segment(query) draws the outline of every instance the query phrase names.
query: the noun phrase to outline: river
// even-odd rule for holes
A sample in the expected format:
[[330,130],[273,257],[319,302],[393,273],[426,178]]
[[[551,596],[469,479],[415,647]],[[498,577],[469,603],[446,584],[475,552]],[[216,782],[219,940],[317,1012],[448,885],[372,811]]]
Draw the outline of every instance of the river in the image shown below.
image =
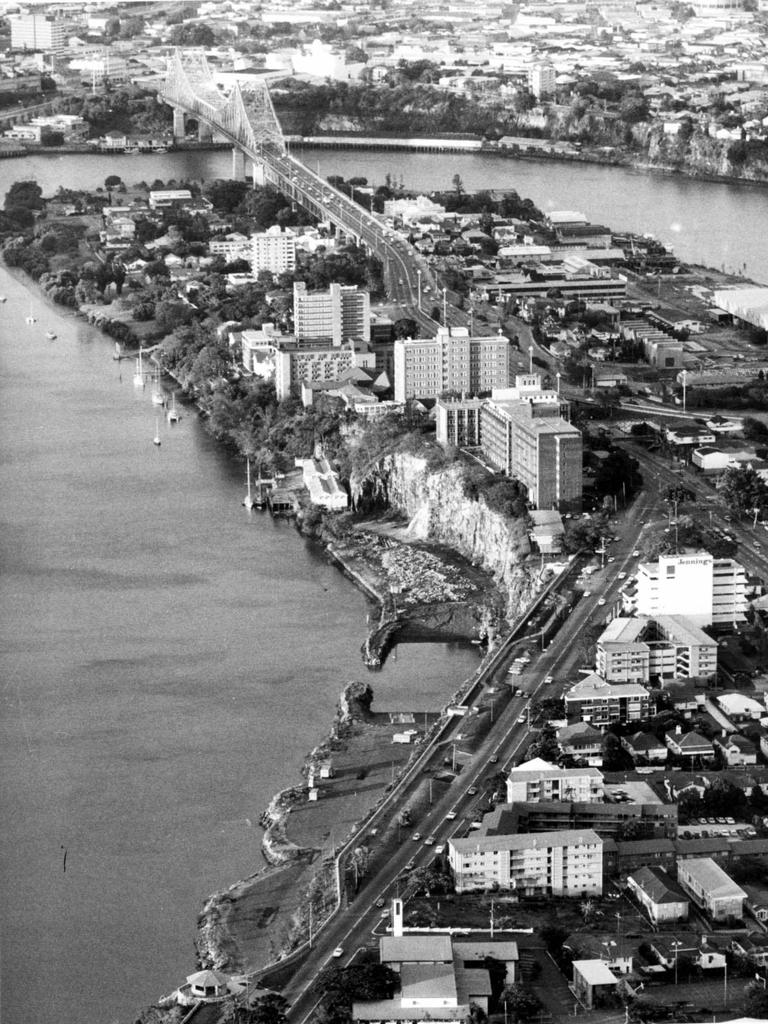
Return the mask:
[[[451,190],[453,176],[458,173],[466,189],[515,189],[522,197],[530,197],[542,210],[571,209],[581,210],[592,222],[605,224],[613,229],[649,233],[672,246],[681,260],[741,273],[768,285],[768,256],[764,239],[768,230],[768,188],[743,184],[727,184],[635,171],[621,167],[551,161],[515,160],[480,154],[430,154],[297,148],[296,155],[323,175],[364,176],[374,185],[382,184],[388,171],[409,190]],[[0,194],[4,193],[3,182],[34,177],[49,195],[63,182],[77,182],[80,187],[101,187],[109,174],[118,174],[128,183],[185,178],[208,180],[231,175],[230,151],[187,151],[180,153],[136,155],[47,155],[0,161]]]
[[155,417],[148,390],[134,389],[131,364],[112,361],[113,344],[83,322],[32,297],[35,326],[25,325],[31,298],[22,284],[0,267],[0,371],[2,375],[0,489],[1,582],[0,712],[2,947],[2,1021],[6,1024],[105,1024],[133,1021],[139,1008],[173,989],[195,968],[192,944],[197,913],[205,896],[261,868],[259,817],[274,791],[298,781],[301,760],[329,728],[339,691],[350,678],[371,678],[378,708],[438,708],[477,666],[477,652],[468,645],[402,645],[378,675],[368,676],[359,657],[368,607],[364,598],[292,525],[243,509],[244,471],[210,439],[189,407],[177,427],[160,421],[162,447],[154,448]]

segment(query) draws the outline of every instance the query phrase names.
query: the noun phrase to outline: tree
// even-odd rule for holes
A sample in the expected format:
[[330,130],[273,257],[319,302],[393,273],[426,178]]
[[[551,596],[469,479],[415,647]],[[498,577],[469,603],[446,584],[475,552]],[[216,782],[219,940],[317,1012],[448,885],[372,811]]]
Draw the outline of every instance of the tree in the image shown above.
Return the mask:
[[527,1021],[537,1014],[541,1007],[540,1001],[536,995],[526,990],[522,984],[517,983],[506,986],[502,994],[502,1001],[514,1022],[522,1022]]
[[7,211],[15,207],[22,207],[32,210],[39,210],[43,208],[42,189],[34,180],[24,180],[13,183],[5,196],[4,207]]
[[250,1007],[248,1019],[248,1024],[285,1024],[287,1017],[288,1004],[285,998],[277,992],[268,992]]
[[761,513],[768,505],[768,485],[751,466],[740,466],[727,469],[724,475],[721,493],[731,512],[736,514],[751,513],[757,508]]
[[452,184],[457,196],[462,196],[465,191],[462,179],[459,173],[455,173],[452,179]]
[[758,1019],[764,1019],[768,1018],[768,990],[760,983],[753,983],[747,987],[744,1011],[747,1016]]
[[196,46],[209,47],[215,45],[215,35],[210,26],[202,23],[187,23],[177,25],[172,28],[168,38],[171,44],[177,46]]
[[105,189],[109,190],[117,188],[118,186],[122,184],[122,180],[120,176],[112,174],[106,177],[104,184]]

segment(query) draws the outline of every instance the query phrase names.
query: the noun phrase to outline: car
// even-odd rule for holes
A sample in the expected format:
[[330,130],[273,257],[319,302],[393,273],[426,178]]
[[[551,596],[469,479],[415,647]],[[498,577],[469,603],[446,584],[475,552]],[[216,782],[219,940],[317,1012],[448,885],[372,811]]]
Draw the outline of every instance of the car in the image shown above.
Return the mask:
[[634,549],[632,553],[633,557],[640,557],[640,552],[638,549]]
[[473,786],[467,790],[467,792],[469,796],[473,796],[477,794],[477,788]]
[[717,818],[716,819],[716,823],[719,824],[727,824],[727,819],[724,817],[719,817]]
[[591,591],[589,590],[584,590],[583,592],[583,596],[586,597],[591,596]]
[[553,681],[553,676],[549,675],[545,677],[543,681],[545,685],[551,684]]
[[415,859],[411,859],[406,863],[404,871],[408,871],[412,870],[415,866]]
[[601,596],[597,602],[599,606],[604,606],[606,603],[606,599],[602,597]]
[[380,908],[384,906],[386,901],[383,897],[380,897],[376,902],[376,907]]
[[608,558],[608,562],[611,563],[615,562],[615,556],[611,556]]
[[428,838],[424,840],[424,844],[428,846],[432,846],[435,845],[436,840],[434,836],[429,836]]
[[518,719],[518,724],[525,724],[527,719],[525,714],[521,714]]
[[717,818],[713,817],[708,817],[707,820],[707,824],[712,825],[717,824]]
[[627,578],[627,573],[622,571],[623,572],[619,572],[617,577],[619,580],[623,580]]
[[447,820],[453,820],[457,817],[457,813],[456,810],[452,809],[446,815]]
[[413,834],[412,839],[413,841],[417,842],[421,840],[421,833],[417,832]]
[[435,848],[435,853],[436,855],[440,855],[444,853],[445,849],[445,844],[441,843],[442,844],[438,844]]
[[335,958],[339,958],[343,956],[344,952],[343,947],[339,946],[333,950],[332,956]]
[[735,825],[735,819],[732,817],[727,817],[725,820],[728,825]]
[[495,764],[499,762],[499,757],[496,753],[489,758],[491,764]]

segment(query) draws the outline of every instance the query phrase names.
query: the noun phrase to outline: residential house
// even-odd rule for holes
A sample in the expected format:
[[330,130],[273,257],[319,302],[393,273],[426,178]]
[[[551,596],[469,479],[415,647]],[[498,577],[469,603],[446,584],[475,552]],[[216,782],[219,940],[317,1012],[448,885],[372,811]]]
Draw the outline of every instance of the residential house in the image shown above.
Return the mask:
[[678,862],[677,880],[683,890],[689,894],[698,907],[706,912],[715,921],[726,921],[732,918],[742,919],[746,894],[710,857],[686,859]]
[[757,751],[752,742],[744,736],[736,733],[715,738],[713,742],[715,750],[720,752],[726,764],[731,767],[735,766],[756,765],[757,761]]
[[601,732],[588,723],[584,722],[579,722],[572,725],[562,727],[557,730],[557,739],[559,747],[563,755],[574,758],[576,762],[595,767],[603,766],[603,737]]
[[621,743],[636,763],[645,764],[662,764],[667,760],[668,752],[667,746],[653,734],[640,731],[630,736],[621,738]]
[[628,888],[648,914],[650,921],[655,925],[666,922],[684,921],[688,919],[689,901],[677,885],[663,869],[652,866],[645,866],[640,868],[627,878]]
[[735,953],[746,958],[757,967],[762,968],[768,967],[768,935],[762,932],[733,937],[731,941],[731,950]]
[[573,977],[571,988],[576,998],[583,1007],[590,1010],[609,1004],[618,991],[619,979],[601,958],[591,960],[575,960],[572,965]]
[[711,742],[696,732],[682,733],[682,727],[678,725],[673,732],[666,733],[665,738],[666,745],[673,754],[682,758],[689,758],[692,762],[697,758],[704,760],[711,760],[714,755],[714,749]]

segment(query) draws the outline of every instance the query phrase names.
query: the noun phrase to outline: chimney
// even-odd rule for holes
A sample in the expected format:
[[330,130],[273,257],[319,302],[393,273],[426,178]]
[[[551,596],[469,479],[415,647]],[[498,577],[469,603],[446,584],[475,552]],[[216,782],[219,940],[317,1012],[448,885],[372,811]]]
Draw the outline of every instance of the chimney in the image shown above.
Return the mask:
[[682,726],[678,723],[675,728],[675,734],[677,735],[681,735],[682,733]]
[[403,936],[403,901],[399,898],[392,899],[392,937],[399,938]]

